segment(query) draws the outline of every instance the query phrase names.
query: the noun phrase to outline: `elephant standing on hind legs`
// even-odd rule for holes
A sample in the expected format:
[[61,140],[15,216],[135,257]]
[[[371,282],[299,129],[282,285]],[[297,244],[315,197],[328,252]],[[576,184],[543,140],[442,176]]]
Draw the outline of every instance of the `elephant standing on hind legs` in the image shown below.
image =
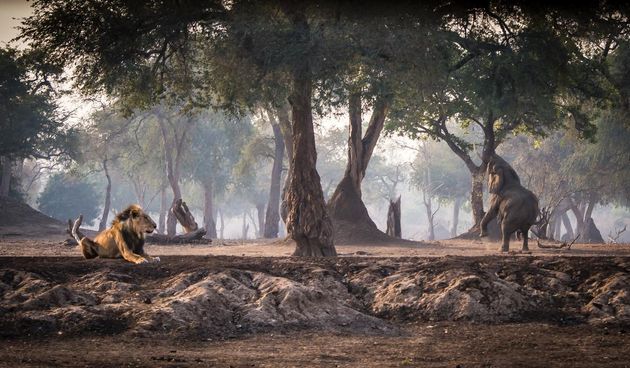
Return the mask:
[[516,231],[521,231],[523,238],[523,251],[528,251],[528,234],[530,227],[536,223],[536,219],[539,213],[538,199],[532,192],[522,186],[519,178],[515,171],[508,163],[495,154],[490,160],[487,167],[488,184],[490,196],[490,208],[481,221],[481,237],[486,236],[488,223],[496,216],[502,233],[502,246],[501,251],[505,252],[509,251],[509,244],[510,236]]

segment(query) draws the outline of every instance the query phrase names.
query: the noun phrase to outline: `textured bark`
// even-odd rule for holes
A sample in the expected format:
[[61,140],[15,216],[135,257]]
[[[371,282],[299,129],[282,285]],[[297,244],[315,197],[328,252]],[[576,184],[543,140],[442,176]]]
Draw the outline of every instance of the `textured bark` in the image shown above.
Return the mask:
[[[316,161],[317,157],[314,136],[311,101],[312,95],[312,87],[311,72],[307,56],[295,67],[292,73],[292,91],[289,99],[292,107],[293,154],[290,181],[286,195],[287,215],[286,221],[288,236],[296,242],[295,256],[336,256],[336,252],[333,242],[333,232],[332,223],[326,209],[319,175],[316,169]],[[300,38],[299,42],[305,45],[310,44],[310,32],[307,20],[298,3],[290,2],[285,10],[292,20],[295,36]]]
[[376,103],[365,135],[362,134],[362,121],[361,98],[360,94],[356,93],[350,95],[348,104],[349,108],[349,123],[348,156],[346,168],[343,177],[337,186],[328,204],[328,209],[333,221],[335,232],[335,238],[340,242],[347,243],[371,241],[388,241],[388,237],[378,229],[369,215],[362,198],[361,184],[364,177],[370,160],[383,127],[389,106],[388,102],[383,98],[379,98]]
[[470,198],[473,217],[473,222],[477,227],[480,223],[485,214],[483,203],[483,190],[484,174],[484,170],[480,169],[472,173],[472,184]]
[[392,237],[401,238],[401,199],[400,195],[396,201],[390,200],[387,218],[387,234]]
[[107,184],[105,194],[105,200],[104,204],[103,213],[99,225],[99,231],[102,231],[106,229],[111,203],[111,190],[112,184],[110,175],[108,170],[107,163],[107,159],[102,160],[102,166],[107,180]]
[[284,185],[282,191],[280,210],[280,214],[283,221],[286,225],[286,220],[288,211],[287,209],[286,194],[290,183],[293,161],[292,162],[293,154],[293,137],[291,117],[290,116],[291,107],[288,103],[277,108],[278,123],[282,134],[287,158],[288,169]]
[[282,170],[285,145],[281,131],[280,125],[276,122],[272,122],[272,127],[274,135],[275,149],[271,177],[271,182],[267,207],[264,223],[265,223],[263,237],[266,238],[275,238],[278,236],[280,216],[280,205],[281,183]]
[[0,165],[2,168],[0,183],[0,197],[8,197],[10,192],[10,188],[11,174],[12,173],[11,166],[11,160],[6,156],[0,156]]
[[211,182],[206,182],[204,185],[204,228],[206,229],[208,237],[213,238],[217,238],[216,224],[214,218],[214,212],[213,199],[214,193],[213,186]]

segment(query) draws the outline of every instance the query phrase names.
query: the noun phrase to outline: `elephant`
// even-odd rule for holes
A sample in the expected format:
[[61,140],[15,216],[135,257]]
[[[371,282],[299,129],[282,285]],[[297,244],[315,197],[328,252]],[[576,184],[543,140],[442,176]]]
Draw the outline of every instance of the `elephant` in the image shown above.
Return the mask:
[[509,251],[509,241],[512,234],[517,231],[521,232],[523,240],[522,251],[529,251],[528,244],[528,233],[531,226],[535,224],[539,213],[538,199],[535,194],[522,186],[519,177],[513,168],[502,158],[495,154],[489,161],[487,166],[488,186],[490,197],[490,208],[481,221],[481,228],[480,237],[486,236],[488,223],[497,216],[502,236],[502,244],[501,251],[505,252]]

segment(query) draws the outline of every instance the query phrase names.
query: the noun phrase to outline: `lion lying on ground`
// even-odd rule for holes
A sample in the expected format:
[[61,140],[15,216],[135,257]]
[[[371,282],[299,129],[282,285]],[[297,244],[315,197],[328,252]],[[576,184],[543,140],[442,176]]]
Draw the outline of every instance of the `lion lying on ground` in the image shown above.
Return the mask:
[[82,220],[82,215],[76,220],[72,229],[72,234],[81,248],[83,255],[86,259],[90,259],[98,257],[105,258],[118,258],[122,257],[126,260],[137,264],[151,262],[160,262],[159,257],[152,257],[145,253],[143,248],[145,241],[145,233],[152,233],[157,227],[155,222],[137,205],[130,205],[128,208],[116,215],[110,228],[101,232],[92,240],[83,235],[79,230]]

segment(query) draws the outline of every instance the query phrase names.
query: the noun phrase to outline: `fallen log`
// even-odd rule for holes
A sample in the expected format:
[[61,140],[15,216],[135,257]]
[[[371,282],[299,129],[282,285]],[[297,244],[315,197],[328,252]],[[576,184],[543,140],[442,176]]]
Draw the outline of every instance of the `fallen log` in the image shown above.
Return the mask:
[[578,233],[578,235],[571,243],[563,242],[562,243],[557,245],[555,244],[542,244],[538,238],[537,240],[537,244],[538,248],[547,249],[558,249],[567,248],[567,250],[570,250],[572,245],[576,242],[580,235]]
[[210,244],[213,240],[203,237],[206,235],[206,231],[204,228],[200,228],[191,232],[176,235],[171,237],[167,235],[161,234],[152,234],[145,237],[146,242],[152,244],[159,244],[163,245],[172,244],[183,244],[187,243],[202,244]]

